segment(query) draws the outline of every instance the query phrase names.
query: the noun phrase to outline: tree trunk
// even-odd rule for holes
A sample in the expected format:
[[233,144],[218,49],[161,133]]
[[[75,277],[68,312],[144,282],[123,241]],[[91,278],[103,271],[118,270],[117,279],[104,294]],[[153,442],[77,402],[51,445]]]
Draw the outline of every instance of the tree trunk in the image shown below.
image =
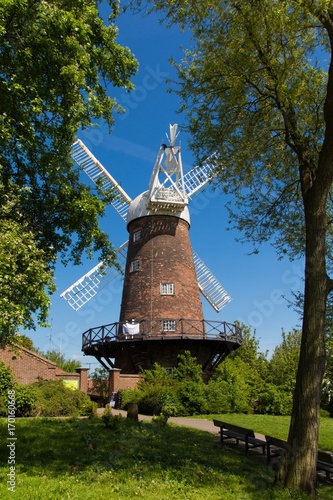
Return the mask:
[[305,280],[304,305],[301,348],[294,395],[292,413],[288,441],[291,447],[282,459],[276,483],[288,488],[300,489],[315,496],[316,484],[316,469],[320,415],[320,408],[322,381],[325,369],[325,322],[327,291],[327,283],[325,255],[326,221],[324,195],[320,202],[315,203],[308,200],[305,204],[306,230]]

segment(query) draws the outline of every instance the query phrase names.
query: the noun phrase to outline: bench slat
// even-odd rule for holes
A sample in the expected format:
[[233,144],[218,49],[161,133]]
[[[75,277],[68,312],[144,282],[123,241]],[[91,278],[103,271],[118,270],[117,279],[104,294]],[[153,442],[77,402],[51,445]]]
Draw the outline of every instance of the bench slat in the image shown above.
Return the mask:
[[[240,441],[245,442],[245,453],[247,456],[249,448],[262,447],[263,453],[264,454],[267,448],[267,462],[268,464],[273,456],[279,456],[289,449],[290,445],[287,441],[267,435],[265,437],[265,441],[256,437],[254,431],[243,427],[214,419],[213,421],[215,426],[220,428],[220,435],[221,443],[229,439],[234,439],[238,445]],[[317,470],[325,471],[328,479],[333,473],[333,453],[322,450],[318,450]]]
[[228,439],[235,439],[237,444],[241,441],[245,443],[245,453],[247,456],[249,448],[254,448],[261,447],[264,455],[266,447],[266,442],[256,437],[254,431],[243,427],[216,420],[214,420],[214,425],[220,428],[221,443]]

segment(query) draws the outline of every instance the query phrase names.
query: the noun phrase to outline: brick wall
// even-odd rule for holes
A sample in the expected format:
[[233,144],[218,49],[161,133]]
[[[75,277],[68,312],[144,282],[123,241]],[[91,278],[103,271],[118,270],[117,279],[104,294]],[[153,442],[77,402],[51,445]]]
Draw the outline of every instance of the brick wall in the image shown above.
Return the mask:
[[23,385],[28,385],[36,381],[40,378],[47,380],[53,380],[62,379],[71,381],[73,386],[75,381],[79,387],[80,383],[80,373],[67,373],[57,367],[55,363],[40,355],[23,347],[15,346],[13,348],[5,347],[4,349],[0,349],[0,362],[4,362],[5,365],[10,368],[13,374],[14,381]]
[[129,389],[135,389],[140,381],[143,377],[137,374],[120,374],[121,370],[117,369],[110,369],[109,374],[109,396],[111,396],[112,392],[117,392],[122,389],[122,390]]
[[[122,301],[120,321],[133,320],[138,321],[158,318],[173,319],[186,318],[184,319],[203,320],[202,306],[196,276],[189,236],[189,226],[186,221],[174,216],[157,215],[138,218],[132,221],[128,228],[130,235]],[[174,283],[174,295],[161,295],[160,283]],[[131,262],[139,260],[139,270],[130,272]],[[140,239],[135,242],[132,235],[140,231]]]

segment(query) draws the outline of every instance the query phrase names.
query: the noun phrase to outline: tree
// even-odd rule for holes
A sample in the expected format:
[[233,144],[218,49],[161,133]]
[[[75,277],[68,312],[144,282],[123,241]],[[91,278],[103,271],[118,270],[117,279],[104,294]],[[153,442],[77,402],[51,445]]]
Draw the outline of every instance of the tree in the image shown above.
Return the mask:
[[197,359],[194,357],[192,357],[190,351],[185,351],[177,356],[177,365],[173,371],[173,375],[176,380],[183,381],[190,381],[198,383],[202,383],[203,379],[202,378],[202,367],[197,363]]
[[259,398],[258,408],[258,412],[285,415],[291,415],[292,401],[294,392],[301,341],[301,332],[295,329],[290,332],[286,333],[282,331],[282,343],[276,347],[268,364],[266,385]]
[[[122,110],[108,92],[113,87],[133,88],[130,78],[136,72],[137,63],[129,49],[116,43],[117,29],[115,23],[119,10],[117,0],[109,0],[110,10],[109,24],[105,25],[98,11],[98,0],[52,0],[45,2],[30,0],[7,0],[0,5],[0,202],[1,248],[9,246],[11,251],[1,258],[1,289],[4,283],[10,290],[0,303],[1,334],[8,341],[20,325],[32,327],[34,323],[43,324],[47,316],[48,300],[43,290],[54,291],[53,275],[56,259],[60,258],[63,263],[79,263],[84,252],[89,256],[96,251],[107,263],[113,263],[115,254],[107,235],[99,228],[99,218],[103,215],[106,201],[113,198],[113,192],[104,193],[80,183],[80,170],[74,167],[70,155],[70,148],[80,128],[85,128],[99,120],[104,120],[111,130],[114,113]],[[16,278],[17,261],[20,269]],[[12,297],[18,297],[18,304]]]
[[101,404],[104,405],[108,402],[109,398],[109,371],[104,368],[97,367],[94,371],[91,376],[93,383],[93,391],[98,394],[99,399]]
[[292,332],[286,333],[282,331],[282,343],[276,347],[269,363],[269,380],[276,385],[281,387],[290,393],[292,393],[294,389],[299,358],[301,339],[301,331],[294,329]]
[[168,22],[189,28],[193,34],[193,48],[186,52],[184,61],[177,66],[179,85],[176,90],[182,102],[181,110],[186,111],[192,148],[200,160],[216,151],[218,181],[230,198],[231,225],[243,232],[245,238],[254,241],[256,252],[261,242],[269,241],[275,245],[280,256],[287,255],[291,258],[303,256],[305,260],[302,336],[289,436],[290,450],[284,455],[277,477],[277,484],[315,494],[317,453],[321,390],[325,366],[325,319],[327,298],[333,287],[333,280],[328,276],[332,269],[332,252],[333,110],[333,7],[331,0],[247,0],[177,1],[156,0],[149,2],[153,9],[163,11]]
[[43,355],[47,358],[53,362],[57,364],[58,367],[62,370],[66,372],[71,373],[75,372],[76,368],[80,368],[81,367],[81,363],[79,361],[75,360],[69,360],[65,358],[65,355],[56,350],[50,350],[45,353],[46,354],[40,353]]
[[[50,301],[48,293],[55,290],[52,273],[45,259],[45,253],[43,249],[35,245],[35,235],[30,229],[27,221],[21,220],[17,205],[18,201],[17,197],[13,197],[12,193],[7,194],[0,186],[1,213],[0,222],[0,284],[1,288],[0,305],[0,340],[1,346],[14,342],[15,343],[17,339],[16,333],[18,325],[32,329],[35,319],[34,315],[37,311],[37,321],[42,325],[46,317]],[[11,219],[11,215],[7,218],[9,212],[17,215],[17,220]]]

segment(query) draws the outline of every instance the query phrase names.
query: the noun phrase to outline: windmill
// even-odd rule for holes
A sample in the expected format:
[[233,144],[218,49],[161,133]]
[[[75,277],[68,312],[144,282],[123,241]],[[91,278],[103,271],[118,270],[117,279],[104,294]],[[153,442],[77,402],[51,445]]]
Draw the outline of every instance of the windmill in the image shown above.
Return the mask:
[[[178,137],[178,125],[171,126],[167,144],[163,142],[159,149],[147,190],[132,200],[123,189],[79,139],[73,146],[72,157],[78,165],[101,190],[107,191],[112,190],[115,196],[111,204],[126,223],[130,239],[118,249],[117,258],[119,264],[124,270],[124,283],[119,322],[91,328],[83,334],[83,353],[95,356],[105,368],[120,368],[123,373],[137,373],[143,368],[149,368],[156,362],[171,369],[176,365],[178,353],[188,349],[202,366],[203,372],[209,373],[230,352],[241,345],[241,333],[237,326],[224,322],[204,320],[200,292],[218,313],[231,300],[230,296],[197,254],[192,250],[189,237],[190,218],[188,207],[189,200],[210,181],[214,173],[213,161],[210,157],[203,165],[193,168],[184,175],[183,171],[180,146],[175,144]],[[103,283],[116,277],[118,271],[114,268],[103,269],[101,262],[61,294],[73,309],[78,310],[94,297]]]

